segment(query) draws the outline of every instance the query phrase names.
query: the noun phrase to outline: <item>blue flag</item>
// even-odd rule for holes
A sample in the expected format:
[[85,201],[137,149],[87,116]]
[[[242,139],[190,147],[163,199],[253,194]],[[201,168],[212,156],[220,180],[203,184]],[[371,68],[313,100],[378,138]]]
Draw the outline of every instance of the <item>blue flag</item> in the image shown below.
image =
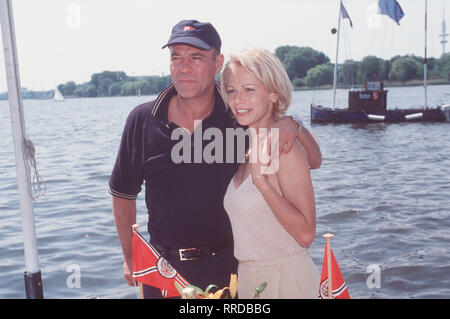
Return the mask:
[[345,8],[343,4],[341,4],[341,11],[342,19],[347,19],[345,18],[349,19],[350,26],[353,27],[352,21],[351,20],[346,9]]
[[404,15],[404,13],[402,9],[396,0],[379,0],[379,13],[384,15],[388,15],[391,19],[393,19],[398,25],[400,20]]

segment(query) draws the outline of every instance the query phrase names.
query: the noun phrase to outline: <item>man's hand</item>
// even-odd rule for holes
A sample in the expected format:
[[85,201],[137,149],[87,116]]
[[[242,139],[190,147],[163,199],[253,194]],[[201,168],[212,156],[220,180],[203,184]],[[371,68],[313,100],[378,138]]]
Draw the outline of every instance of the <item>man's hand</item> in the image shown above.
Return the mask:
[[132,269],[132,237],[133,233],[132,229],[132,225],[136,224],[136,200],[131,200],[125,199],[113,196],[112,206],[113,210],[116,227],[124,258],[124,263],[123,267],[124,275],[125,279],[130,286],[136,286],[135,281],[132,277],[131,273]]
[[130,263],[130,267],[127,263],[128,262],[124,262],[123,267],[123,271],[125,279],[127,282],[129,286],[137,286],[137,282],[135,280],[132,276],[132,267]]
[[289,117],[284,117],[273,124],[270,128],[277,128],[279,131],[279,154],[281,155],[289,153],[292,148],[297,137],[298,133],[299,124]]
[[289,153],[293,146],[296,139],[298,139],[302,145],[307,155],[308,161],[311,169],[316,169],[320,167],[322,162],[322,156],[319,145],[316,139],[302,124],[295,121],[290,117],[284,117],[273,124],[270,128],[278,128],[279,132],[279,141],[280,155]]

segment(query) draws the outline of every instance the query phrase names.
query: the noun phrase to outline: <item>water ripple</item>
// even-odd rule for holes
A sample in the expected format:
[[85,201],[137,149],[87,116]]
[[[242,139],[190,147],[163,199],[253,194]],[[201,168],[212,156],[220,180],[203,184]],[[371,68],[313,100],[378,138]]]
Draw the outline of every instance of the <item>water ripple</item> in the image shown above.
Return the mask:
[[[372,124],[364,125],[308,125],[310,101],[327,104],[332,96],[329,91],[303,91],[294,93],[292,106],[288,112],[299,114],[319,140],[324,158],[322,168],[311,173],[315,189],[317,212],[317,237],[309,249],[317,266],[321,268],[325,241],[321,236],[326,232],[332,232],[336,235],[332,242],[333,250],[348,286],[352,298],[447,298],[450,294],[450,266],[448,260],[450,253],[450,154],[449,123]],[[122,255],[113,220],[110,196],[107,192],[107,183],[115,158],[124,122],[131,108],[145,100],[130,97],[67,100],[58,104],[58,112],[54,112],[54,104],[49,101],[24,101],[27,132],[35,144],[38,168],[47,185],[47,194],[34,203],[40,261],[44,283],[44,293],[47,298],[136,298],[136,291],[125,284],[122,272]],[[24,298],[23,276],[24,260],[12,141],[12,138],[0,139],[0,218],[2,225],[0,233],[0,283],[0,298]],[[402,108],[414,103],[417,88],[390,89],[390,97]],[[367,287],[368,270],[369,265],[379,265],[381,272],[381,288]],[[78,265],[81,271],[81,288],[68,288],[67,281],[71,265]],[[442,98],[444,93],[450,91],[450,86],[430,87],[430,105]],[[9,118],[0,113],[0,136],[11,136]],[[142,192],[138,199],[138,222],[146,225],[146,215]],[[345,101],[346,91],[338,90],[338,101]],[[6,102],[0,100],[0,107],[6,108]],[[94,111],[103,117],[93,116]]]

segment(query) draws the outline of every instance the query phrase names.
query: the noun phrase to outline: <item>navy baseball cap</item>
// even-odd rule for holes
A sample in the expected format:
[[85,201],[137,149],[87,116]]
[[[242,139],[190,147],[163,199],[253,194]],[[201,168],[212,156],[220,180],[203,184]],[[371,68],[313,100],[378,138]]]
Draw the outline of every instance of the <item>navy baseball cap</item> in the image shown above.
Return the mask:
[[208,50],[214,47],[220,52],[221,46],[221,41],[220,37],[218,33],[211,23],[205,22],[200,22],[196,20],[183,20],[178,23],[172,28],[172,33],[169,40],[167,44],[161,48],[164,48],[173,44],[185,44],[193,46],[201,49]]

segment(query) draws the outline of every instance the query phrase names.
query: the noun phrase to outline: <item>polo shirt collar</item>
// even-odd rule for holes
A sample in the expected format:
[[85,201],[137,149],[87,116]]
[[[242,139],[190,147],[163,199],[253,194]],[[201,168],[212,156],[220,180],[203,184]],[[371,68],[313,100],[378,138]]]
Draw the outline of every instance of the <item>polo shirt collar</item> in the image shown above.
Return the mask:
[[[165,89],[158,95],[152,108],[151,114],[156,118],[168,124],[168,110],[170,99],[178,93],[172,83],[170,86]],[[226,110],[226,105],[220,93],[220,87],[218,82],[216,82],[214,90],[215,90],[215,101],[214,106],[212,112],[203,120],[209,122],[210,120],[214,122],[221,119]]]

